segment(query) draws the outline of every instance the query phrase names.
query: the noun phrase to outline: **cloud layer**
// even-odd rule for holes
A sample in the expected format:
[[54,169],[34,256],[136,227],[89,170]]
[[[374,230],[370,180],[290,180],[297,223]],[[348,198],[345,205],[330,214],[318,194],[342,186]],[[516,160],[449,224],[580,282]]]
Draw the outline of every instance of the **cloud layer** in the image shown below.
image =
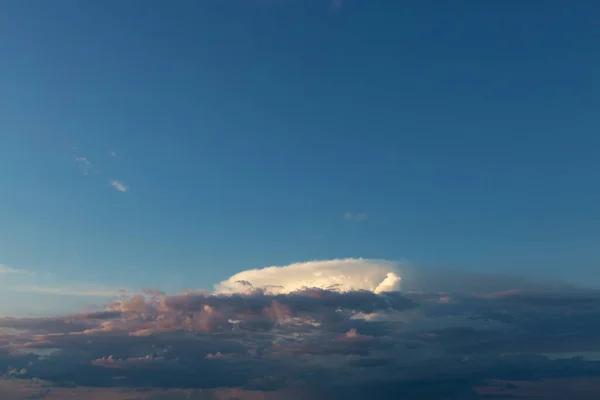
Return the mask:
[[[347,399],[371,397],[385,398],[385,393],[402,393],[410,398],[475,398],[485,391],[487,378],[514,379],[516,370],[524,380],[554,376],[564,370],[600,377],[600,365],[585,358],[600,350],[600,294],[563,285],[536,284],[507,277],[480,278],[454,272],[447,276],[414,269],[388,260],[345,259],[303,263],[241,272],[218,284],[213,292],[198,290],[170,296],[154,288],[112,300],[101,310],[52,318],[0,318],[0,371],[14,379],[39,378],[63,387],[66,383],[99,387],[143,387],[178,388],[191,396],[224,393],[235,389],[238,397],[260,395],[264,398],[308,398]],[[431,288],[446,283],[452,291],[423,291],[425,279]],[[583,360],[556,360],[563,354],[584,354]]]

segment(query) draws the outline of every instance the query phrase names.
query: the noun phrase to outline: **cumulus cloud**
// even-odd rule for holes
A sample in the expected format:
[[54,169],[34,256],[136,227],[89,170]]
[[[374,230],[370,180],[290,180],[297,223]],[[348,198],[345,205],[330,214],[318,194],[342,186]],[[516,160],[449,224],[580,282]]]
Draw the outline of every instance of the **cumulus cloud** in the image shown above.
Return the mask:
[[216,286],[216,293],[245,293],[251,288],[259,288],[271,293],[289,293],[307,288],[333,289],[337,291],[344,292],[355,290],[365,290],[380,293],[384,291],[394,291],[399,289],[400,277],[398,273],[398,263],[384,260],[356,259],[338,259],[340,260],[318,261],[292,264],[287,266],[273,266],[261,269],[247,270],[234,275]]
[[116,180],[109,180],[111,186],[117,190],[121,192],[126,192],[128,189],[127,184],[126,186],[123,182]]
[[[157,289],[147,289],[137,293],[121,293],[101,310],[72,314],[54,318],[0,318],[0,370],[27,371],[17,378],[35,377],[58,383],[73,382],[78,385],[115,386],[116,379],[130,387],[149,386],[208,389],[217,387],[240,388],[273,392],[278,389],[335,386],[334,394],[326,398],[352,398],[358,385],[362,388],[403,383],[401,393],[411,393],[411,382],[458,373],[468,377],[487,369],[496,374],[517,368],[500,354],[550,350],[581,351],[600,347],[597,336],[600,325],[600,294],[583,290],[547,293],[510,279],[488,287],[486,279],[474,279],[454,273],[447,283],[453,290],[447,293],[406,290],[404,276],[409,276],[409,288],[422,287],[422,276],[431,276],[429,287],[443,286],[444,276],[421,274],[421,280],[414,278],[419,271],[392,261],[361,259],[343,259],[302,263],[241,272],[218,284],[213,291],[192,291],[170,296]],[[548,374],[554,364],[542,357],[527,360],[528,368]],[[520,286],[519,290],[507,291],[506,285]],[[505,292],[492,292],[488,289],[498,287]],[[460,287],[468,288],[463,292],[455,292]],[[318,398],[304,392],[304,397]]]
[[393,272],[389,272],[384,280],[375,288],[374,292],[376,293],[391,292],[400,290],[400,286],[401,278],[397,274]]

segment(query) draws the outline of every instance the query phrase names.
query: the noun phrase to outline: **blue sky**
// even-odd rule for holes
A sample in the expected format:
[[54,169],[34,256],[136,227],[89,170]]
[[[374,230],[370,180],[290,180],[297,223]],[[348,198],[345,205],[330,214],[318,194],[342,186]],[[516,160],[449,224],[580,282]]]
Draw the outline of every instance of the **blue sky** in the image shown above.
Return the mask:
[[599,83],[600,51],[597,1],[498,2],[464,1],[459,4],[428,1],[246,1],[120,2],[6,2],[0,17],[0,264],[31,272],[0,274],[0,299],[17,299],[14,306],[0,306],[0,313],[30,309],[51,309],[64,303],[62,296],[11,291],[22,286],[49,287],[87,285],[110,288],[160,287],[170,291],[192,286],[207,288],[241,270],[308,260],[359,257],[410,261],[418,265],[523,274],[600,285],[600,230]]

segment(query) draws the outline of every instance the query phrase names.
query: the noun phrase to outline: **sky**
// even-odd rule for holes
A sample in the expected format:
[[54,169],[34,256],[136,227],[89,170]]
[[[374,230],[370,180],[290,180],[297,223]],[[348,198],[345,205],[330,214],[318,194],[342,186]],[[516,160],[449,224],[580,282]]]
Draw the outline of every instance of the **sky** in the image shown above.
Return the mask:
[[1,6],[0,25],[0,315],[41,315],[104,301],[122,289],[129,291],[155,287],[170,293],[192,288],[209,289],[241,271],[310,261],[355,258],[402,261],[419,267],[463,269],[476,273],[517,274],[600,287],[600,166],[599,27],[597,1],[467,1],[444,4],[435,1],[275,0],[83,2],[62,0],[50,2],[5,1]]

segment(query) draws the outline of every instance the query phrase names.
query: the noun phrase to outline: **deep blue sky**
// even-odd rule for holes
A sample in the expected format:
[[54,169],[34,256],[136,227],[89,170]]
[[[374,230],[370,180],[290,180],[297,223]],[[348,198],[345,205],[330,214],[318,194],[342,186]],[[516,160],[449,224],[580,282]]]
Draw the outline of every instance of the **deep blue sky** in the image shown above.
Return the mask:
[[[55,274],[53,283],[84,282],[115,287],[207,287],[243,269],[307,260],[352,257],[407,259],[416,264],[523,273],[600,285],[600,78],[600,3],[596,1],[383,1],[345,0],[335,8],[327,0],[149,1],[14,1],[2,2],[0,18],[0,263],[42,274]],[[87,176],[74,157],[86,157],[92,165]],[[345,212],[366,213],[366,220],[344,219]],[[128,185],[126,193],[109,186],[110,178]]]

